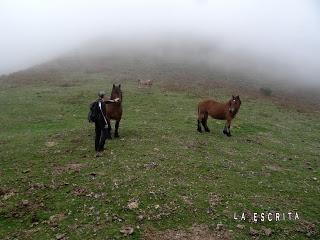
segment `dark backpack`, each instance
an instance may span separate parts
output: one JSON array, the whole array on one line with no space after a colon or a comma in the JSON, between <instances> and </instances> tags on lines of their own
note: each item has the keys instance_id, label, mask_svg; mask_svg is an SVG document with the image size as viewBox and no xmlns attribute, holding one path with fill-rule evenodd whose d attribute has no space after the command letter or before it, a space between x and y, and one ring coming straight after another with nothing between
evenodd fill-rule
<instances>
[{"instance_id":1,"label":"dark backpack","mask_svg":"<svg viewBox=\"0 0 320 240\"><path fill-rule=\"evenodd\" d=\"M88 119L89 122L96 122L98 118L99 112L99 101L95 101L91 103L89 108Z\"/></svg>"}]
</instances>

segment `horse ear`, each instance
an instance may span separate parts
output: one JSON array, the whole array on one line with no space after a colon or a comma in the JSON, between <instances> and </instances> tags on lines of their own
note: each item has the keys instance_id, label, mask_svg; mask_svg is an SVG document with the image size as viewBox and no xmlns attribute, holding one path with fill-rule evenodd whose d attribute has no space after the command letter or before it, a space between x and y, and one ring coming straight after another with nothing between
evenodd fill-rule
<instances>
[{"instance_id":1,"label":"horse ear","mask_svg":"<svg viewBox=\"0 0 320 240\"><path fill-rule=\"evenodd\" d=\"M115 88L115 84L113 84L113 88Z\"/></svg>"},{"instance_id":2,"label":"horse ear","mask_svg":"<svg viewBox=\"0 0 320 240\"><path fill-rule=\"evenodd\" d=\"M232 99L235 99L234 95L232 95Z\"/></svg>"},{"instance_id":3,"label":"horse ear","mask_svg":"<svg viewBox=\"0 0 320 240\"><path fill-rule=\"evenodd\" d=\"M240 99L239 95L238 95L234 98L239 99Z\"/></svg>"},{"instance_id":4,"label":"horse ear","mask_svg":"<svg viewBox=\"0 0 320 240\"><path fill-rule=\"evenodd\" d=\"M119 90L121 88L121 84L119 84Z\"/></svg>"}]
</instances>

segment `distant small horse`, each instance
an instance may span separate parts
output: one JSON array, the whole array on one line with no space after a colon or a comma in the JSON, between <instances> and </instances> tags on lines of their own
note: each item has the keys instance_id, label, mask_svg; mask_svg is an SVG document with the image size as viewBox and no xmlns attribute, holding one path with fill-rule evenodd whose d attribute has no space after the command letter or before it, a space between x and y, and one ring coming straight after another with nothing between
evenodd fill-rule
<instances>
[{"instance_id":1,"label":"distant small horse","mask_svg":"<svg viewBox=\"0 0 320 240\"><path fill-rule=\"evenodd\" d=\"M149 87L149 89L152 85L153 84L151 80L144 80L138 79L138 87L140 88L146 86L144 87Z\"/></svg>"},{"instance_id":2,"label":"distant small horse","mask_svg":"<svg viewBox=\"0 0 320 240\"><path fill-rule=\"evenodd\" d=\"M197 122L198 126L197 131L202 132L201 126L200 122L201 122L206 132L210 132L209 127L208 129L207 122L208 116L210 116L215 119L223 120L227 120L226 124L223 131L224 134L230 137L231 135L230 128L232 119L235 117L239 109L240 109L241 101L239 96L234 97L233 95L232 98L226 103L220 103L213 100L207 100L203 101L198 104L198 120Z\"/></svg>"},{"instance_id":3,"label":"distant small horse","mask_svg":"<svg viewBox=\"0 0 320 240\"><path fill-rule=\"evenodd\" d=\"M115 103L111 104L108 105L106 111L106 118L108 126L108 138L111 138L111 131L112 129L110 120L114 120L116 121L115 126L115 130L114 137L117 138L119 137L119 133L118 132L119 126L122 116L122 97L121 84L118 85L120 86L116 86L114 83L113 86L110 99L111 100L113 100L119 98L119 101Z\"/></svg>"}]
</instances>

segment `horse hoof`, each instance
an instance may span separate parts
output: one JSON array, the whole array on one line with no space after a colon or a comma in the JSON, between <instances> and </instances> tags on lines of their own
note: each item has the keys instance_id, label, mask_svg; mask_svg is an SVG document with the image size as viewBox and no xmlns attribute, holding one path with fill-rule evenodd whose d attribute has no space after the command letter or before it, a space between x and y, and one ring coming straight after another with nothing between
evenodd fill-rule
<instances>
[{"instance_id":1,"label":"horse hoof","mask_svg":"<svg viewBox=\"0 0 320 240\"><path fill-rule=\"evenodd\" d=\"M197 129L198 132L201 133L202 133L202 130L201 129Z\"/></svg>"},{"instance_id":2,"label":"horse hoof","mask_svg":"<svg viewBox=\"0 0 320 240\"><path fill-rule=\"evenodd\" d=\"M205 129L206 132L210 132L210 129Z\"/></svg>"},{"instance_id":3,"label":"horse hoof","mask_svg":"<svg viewBox=\"0 0 320 240\"><path fill-rule=\"evenodd\" d=\"M119 135L117 134L114 135L115 138L119 138Z\"/></svg>"}]
</instances>

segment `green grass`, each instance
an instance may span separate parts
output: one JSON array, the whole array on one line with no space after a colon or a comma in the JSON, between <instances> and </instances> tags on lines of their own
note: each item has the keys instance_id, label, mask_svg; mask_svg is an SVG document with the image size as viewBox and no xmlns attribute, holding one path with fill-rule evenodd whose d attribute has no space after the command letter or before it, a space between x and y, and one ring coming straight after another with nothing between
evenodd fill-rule
<instances>
[{"instance_id":1,"label":"green grass","mask_svg":"<svg viewBox=\"0 0 320 240\"><path fill-rule=\"evenodd\" d=\"M94 128L86 119L89 104L100 89L109 90L113 81L96 74L89 74L67 85L53 82L30 84L23 86L4 84L0 87L0 151L1 155L0 182L0 239L55 239L57 234L65 234L70 239L92 239L123 238L120 229L124 226L131 226L135 228L132 239L142 239L146 230L162 231L168 229L186 229L195 224L204 224L215 228L216 223L223 223L225 228L231 231L235 239L249 239L249 227L259 230L263 225L272 229L271 239L319 239L320 202L319 185L320 122L318 113L299 113L294 109L280 107L264 100L242 97L243 104L237 117L233 122L232 137L227 139L222 133L224 121L209 120L210 133L199 134L196 130L196 104L203 96L189 92L177 92L155 86L151 89L138 89L134 83L123 82L124 96L124 115L120 127L120 139L107 141L107 149L102 158L94 158L93 134ZM233 213L275 211L284 212L295 211L299 213L300 221L265 222L261 223L241 222L233 220ZM65 214L64 218L54 226L48 222L54 214ZM131 210L126 208L127 204L137 198L140 206ZM222 92L212 97L222 100L230 98ZM313 232L303 227L305 223L314 224ZM216 201L208 212L211 196L215 196ZM247 227L242 231L235 226L240 223ZM67 164L81 164L79 168L73 169ZM138 220L139 215L145 216L142 221ZM83 195L75 194L80 189ZM22 200L29 200L24 206ZM267 238L261 234L261 239Z\"/></svg>"}]
</instances>

